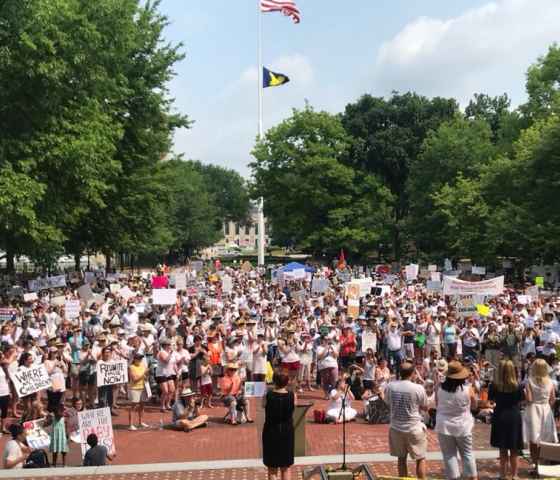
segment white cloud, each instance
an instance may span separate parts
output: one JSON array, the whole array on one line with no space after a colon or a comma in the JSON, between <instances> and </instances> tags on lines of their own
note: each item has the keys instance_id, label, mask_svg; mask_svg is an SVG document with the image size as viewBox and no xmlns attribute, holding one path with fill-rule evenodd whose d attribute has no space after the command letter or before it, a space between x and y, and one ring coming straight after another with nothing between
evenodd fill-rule
<instances>
[{"instance_id":1,"label":"white cloud","mask_svg":"<svg viewBox=\"0 0 560 480\"><path fill-rule=\"evenodd\" d=\"M388 94L392 90L404 91L413 90L426 95L454 96L464 105L476 91L494 95L507 92L516 104L524 100L524 75L530 64L535 62L538 56L545 54L549 45L559 39L560 11L560 0L498 0L449 19L421 17L405 26L396 36L381 46L378 52L374 76L374 94Z\"/></svg>"}]
</instances>

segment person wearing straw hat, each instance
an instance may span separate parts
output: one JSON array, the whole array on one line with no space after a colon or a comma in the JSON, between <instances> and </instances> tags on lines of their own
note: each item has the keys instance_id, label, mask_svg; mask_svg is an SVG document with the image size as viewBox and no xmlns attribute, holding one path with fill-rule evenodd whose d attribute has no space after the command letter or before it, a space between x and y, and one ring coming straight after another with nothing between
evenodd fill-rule
<instances>
[{"instance_id":1,"label":"person wearing straw hat","mask_svg":"<svg viewBox=\"0 0 560 480\"><path fill-rule=\"evenodd\" d=\"M459 466L459 456L463 462L462 478L473 480L477 478L477 469L473 451L472 430L474 425L474 421L471 411L476 405L476 398L471 386L466 382L471 372L458 361L452 361L448 363L445 379L437 391L436 398L436 423L435 430L438 434L438 438L443 456L443 460L447 479L456 479L461 478L461 472Z\"/></svg>"},{"instance_id":2,"label":"person wearing straw hat","mask_svg":"<svg viewBox=\"0 0 560 480\"><path fill-rule=\"evenodd\" d=\"M193 429L205 426L208 421L208 416L199 414L195 399L196 394L188 386L180 392L179 397L174 404L172 410L172 421L175 428L189 433Z\"/></svg>"},{"instance_id":3,"label":"person wearing straw hat","mask_svg":"<svg viewBox=\"0 0 560 480\"><path fill-rule=\"evenodd\" d=\"M224 376L221 380L221 389L224 405L228 408L228 412L224 421L233 425L246 422L253 423L248 414L248 403L243 394L242 387L242 382L238 372L240 366L235 362L231 362L226 365L226 372Z\"/></svg>"}]
</instances>

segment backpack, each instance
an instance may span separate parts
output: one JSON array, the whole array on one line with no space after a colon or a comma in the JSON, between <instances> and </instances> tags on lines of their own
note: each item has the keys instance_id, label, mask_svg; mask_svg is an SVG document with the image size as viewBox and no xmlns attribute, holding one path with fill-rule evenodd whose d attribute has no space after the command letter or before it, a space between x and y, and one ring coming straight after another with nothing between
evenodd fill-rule
<instances>
[{"instance_id":1,"label":"backpack","mask_svg":"<svg viewBox=\"0 0 560 480\"><path fill-rule=\"evenodd\" d=\"M24 463L23 468L49 468L50 464L46 452L43 450L33 450L29 455Z\"/></svg>"},{"instance_id":2,"label":"backpack","mask_svg":"<svg viewBox=\"0 0 560 480\"><path fill-rule=\"evenodd\" d=\"M326 412L323 410L315 410L313 411L314 419L315 423L319 423L321 424L326 423Z\"/></svg>"}]
</instances>

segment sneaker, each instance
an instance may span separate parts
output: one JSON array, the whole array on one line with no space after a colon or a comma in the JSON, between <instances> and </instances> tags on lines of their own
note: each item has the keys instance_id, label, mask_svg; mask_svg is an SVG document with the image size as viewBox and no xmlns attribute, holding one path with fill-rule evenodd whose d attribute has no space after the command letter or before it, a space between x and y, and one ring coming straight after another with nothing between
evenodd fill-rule
<instances>
[{"instance_id":1,"label":"sneaker","mask_svg":"<svg viewBox=\"0 0 560 480\"><path fill-rule=\"evenodd\" d=\"M149 428L149 425L145 423L144 424L143 422L139 424L139 427L144 428Z\"/></svg>"},{"instance_id":2,"label":"sneaker","mask_svg":"<svg viewBox=\"0 0 560 480\"><path fill-rule=\"evenodd\" d=\"M137 429L137 427L133 425L130 425L128 429L130 431L136 431Z\"/></svg>"}]
</instances>

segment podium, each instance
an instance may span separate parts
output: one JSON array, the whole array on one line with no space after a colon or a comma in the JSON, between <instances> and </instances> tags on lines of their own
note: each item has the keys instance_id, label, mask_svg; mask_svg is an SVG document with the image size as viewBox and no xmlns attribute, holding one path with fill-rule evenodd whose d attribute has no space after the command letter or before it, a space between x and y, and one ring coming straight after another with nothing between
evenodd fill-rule
<instances>
[{"instance_id":1,"label":"podium","mask_svg":"<svg viewBox=\"0 0 560 480\"><path fill-rule=\"evenodd\" d=\"M306 415L308 410L313 406L313 402L306 403L296 403L293 415L294 435L294 453L295 457L299 457L306 456Z\"/></svg>"}]
</instances>

